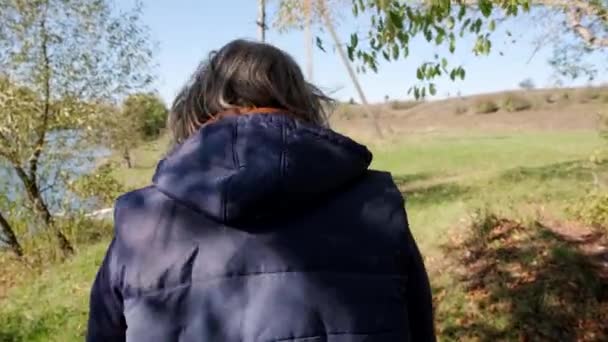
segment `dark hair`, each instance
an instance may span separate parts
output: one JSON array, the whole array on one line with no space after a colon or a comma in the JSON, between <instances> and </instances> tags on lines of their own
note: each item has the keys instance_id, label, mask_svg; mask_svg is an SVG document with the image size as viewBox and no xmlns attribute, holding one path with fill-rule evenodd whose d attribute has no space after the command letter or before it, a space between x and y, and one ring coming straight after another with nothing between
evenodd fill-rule
<instances>
[{"instance_id":1,"label":"dark hair","mask_svg":"<svg viewBox=\"0 0 608 342\"><path fill-rule=\"evenodd\" d=\"M306 81L300 68L291 56L285 52L271 45L243 40L236 40L229 43L216 52L212 52L207 60L201 63L189 81L178 94L171 108L168 126L172 132L175 143L180 143L198 130L203 125L220 113L241 108L253 109L263 107L277 108L304 121L319 125L327 125L326 105L334 101L316 87Z\"/></svg>"}]
</instances>

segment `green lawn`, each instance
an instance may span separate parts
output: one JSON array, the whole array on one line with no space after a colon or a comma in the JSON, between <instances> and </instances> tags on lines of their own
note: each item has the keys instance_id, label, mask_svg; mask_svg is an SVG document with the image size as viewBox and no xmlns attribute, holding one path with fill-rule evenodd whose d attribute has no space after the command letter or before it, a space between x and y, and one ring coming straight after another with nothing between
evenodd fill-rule
<instances>
[{"instance_id":1,"label":"green lawn","mask_svg":"<svg viewBox=\"0 0 608 342\"><path fill-rule=\"evenodd\" d=\"M538 209L540 204L557 216L563 215L565 207L585 194L592 184L591 164L588 160L592 152L603 145L601 139L593 132L562 132L558 133L531 133L494 136L473 135L469 136L417 136L405 138L395 146L376 148L373 168L391 171L407 199L407 206L413 231L423 248L431 256L445 239L450 228L457 228L470 211L484 206L507 212Z\"/></svg>"},{"instance_id":2,"label":"green lawn","mask_svg":"<svg viewBox=\"0 0 608 342\"><path fill-rule=\"evenodd\" d=\"M374 168L389 170L406 196L411 226L425 256L437 291L453 284L455 289L447 295L442 291L440 307L442 322L437 322L442 332L448 323L451 327L459 324L459 313L467 310L467 297L458 288L455 278L442 268L445 250L442 246L453 234L467 229L469 213L478 208L489 208L507 215L532 216L541 211L556 217L566 216L566 207L582 199L592 184L591 163L587 162L593 150L602 147L602 140L593 132L513 133L493 137L474 134L462 136L407 136L392 146L384 145L373 148L375 153ZM0 301L0 341L81 341L85 322L88 290L97 266L101 260L106 242L93 246L67 263L50 269L30 284L13 290L7 299ZM115 175L129 188L139 187L149 183L156 161L166 148L167 140L161 140L138 148L135 152L135 169L119 169ZM508 327L509 316L493 313L487 320L493 320L495 327ZM456 335L445 335L444 340L456 340Z\"/></svg>"}]
</instances>

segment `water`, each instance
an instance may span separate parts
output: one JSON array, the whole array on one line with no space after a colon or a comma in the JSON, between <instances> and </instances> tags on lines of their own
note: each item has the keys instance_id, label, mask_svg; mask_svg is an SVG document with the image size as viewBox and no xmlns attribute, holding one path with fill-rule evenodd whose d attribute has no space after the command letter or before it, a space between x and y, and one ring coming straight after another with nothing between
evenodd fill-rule
<instances>
[{"instance_id":1,"label":"water","mask_svg":"<svg viewBox=\"0 0 608 342\"><path fill-rule=\"evenodd\" d=\"M100 159L109 156L110 152L106 147L94 146L83 149L79 147L82 136L81 132L72 130L63 130L61 131L51 132L48 136L46 147L40 161L38 173L40 188L51 212L56 213L64 212L69 209L76 210L82 209L91 210L97 209L94 202L89 199L80 199L69 191L65 185L64 179L73 180L93 170ZM0 189L9 201L13 201L23 194L23 184L11 167L0 159Z\"/></svg>"}]
</instances>

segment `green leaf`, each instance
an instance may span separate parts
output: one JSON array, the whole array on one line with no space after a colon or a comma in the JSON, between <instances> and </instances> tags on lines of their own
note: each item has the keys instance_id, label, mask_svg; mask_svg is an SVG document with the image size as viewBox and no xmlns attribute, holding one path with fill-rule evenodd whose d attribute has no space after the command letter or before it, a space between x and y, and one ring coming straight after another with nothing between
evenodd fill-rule
<instances>
[{"instance_id":1,"label":"green leaf","mask_svg":"<svg viewBox=\"0 0 608 342\"><path fill-rule=\"evenodd\" d=\"M403 16L398 13L399 12L393 11L389 11L389 19L392 25L396 27L396 28L400 30L403 29Z\"/></svg>"},{"instance_id":2,"label":"green leaf","mask_svg":"<svg viewBox=\"0 0 608 342\"><path fill-rule=\"evenodd\" d=\"M482 13L486 18L490 16L492 12L493 5L491 1L489 0L479 0L479 7Z\"/></svg>"},{"instance_id":3,"label":"green leaf","mask_svg":"<svg viewBox=\"0 0 608 342\"><path fill-rule=\"evenodd\" d=\"M426 30L425 30L424 34L427 41L430 42L432 40L433 36L432 31L428 29Z\"/></svg>"},{"instance_id":4,"label":"green leaf","mask_svg":"<svg viewBox=\"0 0 608 342\"><path fill-rule=\"evenodd\" d=\"M440 64L436 64L434 68L435 72L435 76L436 75L440 76L442 74L441 69L441 68Z\"/></svg>"},{"instance_id":5,"label":"green leaf","mask_svg":"<svg viewBox=\"0 0 608 342\"><path fill-rule=\"evenodd\" d=\"M464 17L466 14L466 7L463 3L460 7L458 17L459 21L461 21Z\"/></svg>"},{"instance_id":6,"label":"green leaf","mask_svg":"<svg viewBox=\"0 0 608 342\"><path fill-rule=\"evenodd\" d=\"M465 71L461 66L459 69L459 75L462 81L463 80L464 80L466 75Z\"/></svg>"},{"instance_id":7,"label":"green leaf","mask_svg":"<svg viewBox=\"0 0 608 342\"><path fill-rule=\"evenodd\" d=\"M430 95L435 96L437 92L436 87L434 83L431 83L429 86L429 91Z\"/></svg>"},{"instance_id":8,"label":"green leaf","mask_svg":"<svg viewBox=\"0 0 608 342\"><path fill-rule=\"evenodd\" d=\"M447 59L446 58L442 58L441 65L444 70L447 67L448 63Z\"/></svg>"},{"instance_id":9,"label":"green leaf","mask_svg":"<svg viewBox=\"0 0 608 342\"><path fill-rule=\"evenodd\" d=\"M431 67L426 69L426 79L431 79L435 77L436 75L436 69Z\"/></svg>"},{"instance_id":10,"label":"green leaf","mask_svg":"<svg viewBox=\"0 0 608 342\"><path fill-rule=\"evenodd\" d=\"M480 18L477 18L471 27L471 32L479 33L479 32L481 29L481 25L483 25L483 20L482 22Z\"/></svg>"},{"instance_id":11,"label":"green leaf","mask_svg":"<svg viewBox=\"0 0 608 342\"><path fill-rule=\"evenodd\" d=\"M455 39L451 37L450 40L450 44L449 49L450 53L454 53L456 48L456 41Z\"/></svg>"},{"instance_id":12,"label":"green leaf","mask_svg":"<svg viewBox=\"0 0 608 342\"><path fill-rule=\"evenodd\" d=\"M464 32L470 24L472 19L471 18L467 18L464 22L461 28L460 33L461 38L464 34Z\"/></svg>"},{"instance_id":13,"label":"green leaf","mask_svg":"<svg viewBox=\"0 0 608 342\"><path fill-rule=\"evenodd\" d=\"M453 69L450 73L450 79L453 81L455 81L457 74L457 69Z\"/></svg>"},{"instance_id":14,"label":"green leaf","mask_svg":"<svg viewBox=\"0 0 608 342\"><path fill-rule=\"evenodd\" d=\"M424 72L422 68L423 67L419 67L417 70L417 74L416 74L418 79L421 80L425 79L424 78Z\"/></svg>"},{"instance_id":15,"label":"green leaf","mask_svg":"<svg viewBox=\"0 0 608 342\"><path fill-rule=\"evenodd\" d=\"M318 37L316 37L316 45L321 51L326 52L325 48L323 47L323 43L321 39Z\"/></svg>"},{"instance_id":16,"label":"green leaf","mask_svg":"<svg viewBox=\"0 0 608 342\"><path fill-rule=\"evenodd\" d=\"M394 60L397 60L399 56L399 46L395 44L394 43L392 50L392 56Z\"/></svg>"},{"instance_id":17,"label":"green leaf","mask_svg":"<svg viewBox=\"0 0 608 342\"><path fill-rule=\"evenodd\" d=\"M376 39L375 38L371 38L370 41L370 47L375 50L379 49L380 47L377 43Z\"/></svg>"},{"instance_id":18,"label":"green leaf","mask_svg":"<svg viewBox=\"0 0 608 342\"><path fill-rule=\"evenodd\" d=\"M489 23L489 30L491 31L495 31L496 27L496 24L495 20L491 20Z\"/></svg>"},{"instance_id":19,"label":"green leaf","mask_svg":"<svg viewBox=\"0 0 608 342\"><path fill-rule=\"evenodd\" d=\"M385 59L385 60L390 61L391 59L389 53L387 51L383 50L382 53L382 54Z\"/></svg>"},{"instance_id":20,"label":"green leaf","mask_svg":"<svg viewBox=\"0 0 608 342\"><path fill-rule=\"evenodd\" d=\"M455 21L453 17L451 16L447 18L447 27L450 31L451 30L455 27Z\"/></svg>"},{"instance_id":21,"label":"green leaf","mask_svg":"<svg viewBox=\"0 0 608 342\"><path fill-rule=\"evenodd\" d=\"M435 40L435 44L437 45L441 45L443 43L445 36L445 34L440 33L436 36Z\"/></svg>"},{"instance_id":22,"label":"green leaf","mask_svg":"<svg viewBox=\"0 0 608 342\"><path fill-rule=\"evenodd\" d=\"M352 33L350 37L350 46L354 48L357 47L358 43L358 35L356 33Z\"/></svg>"}]
</instances>

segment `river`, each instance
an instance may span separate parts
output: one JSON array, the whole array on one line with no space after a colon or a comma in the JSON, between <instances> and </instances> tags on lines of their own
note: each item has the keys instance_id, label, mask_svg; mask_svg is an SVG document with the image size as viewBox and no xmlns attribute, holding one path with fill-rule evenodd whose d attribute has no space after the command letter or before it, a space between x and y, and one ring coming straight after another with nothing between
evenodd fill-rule
<instances>
[{"instance_id":1,"label":"river","mask_svg":"<svg viewBox=\"0 0 608 342\"><path fill-rule=\"evenodd\" d=\"M66 187L63 179L73 180L80 176L93 170L102 158L109 156L110 152L106 147L92 146L84 149L80 147L81 133L73 130L63 130L61 131L51 132L48 136L45 150L40 160L38 173L40 187L52 213L61 213L71 209L93 210L98 209L93 201L79 198L70 192ZM0 190L10 202L23 194L23 185L12 168L0 159Z\"/></svg>"}]
</instances>

